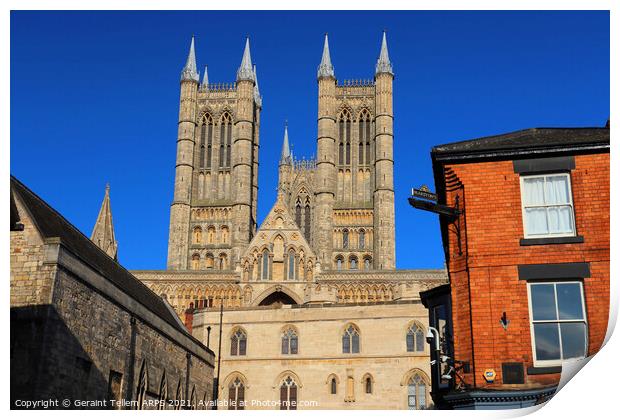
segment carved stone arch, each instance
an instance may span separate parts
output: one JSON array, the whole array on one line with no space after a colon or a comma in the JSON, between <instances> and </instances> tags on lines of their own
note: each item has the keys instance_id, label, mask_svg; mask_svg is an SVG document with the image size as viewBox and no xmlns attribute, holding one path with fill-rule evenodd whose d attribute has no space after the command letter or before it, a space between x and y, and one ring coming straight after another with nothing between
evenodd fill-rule
<instances>
[{"instance_id":1,"label":"carved stone arch","mask_svg":"<svg viewBox=\"0 0 620 420\"><path fill-rule=\"evenodd\" d=\"M406 372L402 378L400 384L402 386L406 386L408 383L410 378L411 378L416 374L417 374L423 379L427 386L427 390L430 387L431 383L430 379L425 372L418 368L413 368Z\"/></svg>"},{"instance_id":2,"label":"carved stone arch","mask_svg":"<svg viewBox=\"0 0 620 420\"><path fill-rule=\"evenodd\" d=\"M208 107L201 109L197 121L198 125L207 124L211 123L212 125L214 122L213 116L214 114L213 110Z\"/></svg>"},{"instance_id":3,"label":"carved stone arch","mask_svg":"<svg viewBox=\"0 0 620 420\"><path fill-rule=\"evenodd\" d=\"M338 375L334 373L332 373L328 375L325 383L329 385L331 381L331 379L335 379L336 380L336 384L338 385L340 384L340 380Z\"/></svg>"},{"instance_id":4,"label":"carved stone arch","mask_svg":"<svg viewBox=\"0 0 620 420\"><path fill-rule=\"evenodd\" d=\"M361 381L362 382L360 383L365 384L366 378L370 378L373 385L374 385L375 381L374 377L371 373L367 372L362 376Z\"/></svg>"},{"instance_id":5,"label":"carved stone arch","mask_svg":"<svg viewBox=\"0 0 620 420\"><path fill-rule=\"evenodd\" d=\"M360 119L366 117L363 121L372 121L372 113L369 108L366 104L362 104L359 108L357 113L356 116L356 121L360 121Z\"/></svg>"},{"instance_id":6,"label":"carved stone arch","mask_svg":"<svg viewBox=\"0 0 620 420\"><path fill-rule=\"evenodd\" d=\"M297 374L290 370L286 370L277 375L275 382L273 383L273 387L274 389L279 388L279 387L284 380L289 376L293 379L298 387L302 389L303 385L299 378Z\"/></svg>"},{"instance_id":7,"label":"carved stone arch","mask_svg":"<svg viewBox=\"0 0 620 420\"><path fill-rule=\"evenodd\" d=\"M230 116L230 121L233 125L236 121L235 117L234 110L230 107L226 105L220 111L217 116L217 125L221 124L224 120L226 115Z\"/></svg>"},{"instance_id":8,"label":"carved stone arch","mask_svg":"<svg viewBox=\"0 0 620 420\"><path fill-rule=\"evenodd\" d=\"M348 118L349 121L353 121L353 111L351 107L351 106L346 103L343 103L340 107L337 114L338 115L337 120L340 121L341 119Z\"/></svg>"},{"instance_id":9,"label":"carved stone arch","mask_svg":"<svg viewBox=\"0 0 620 420\"><path fill-rule=\"evenodd\" d=\"M230 373L224 378L224 380L220 385L220 389L224 389L228 387L232 381L238 378L240 379L246 389L250 387L247 377L241 372L239 371L234 371Z\"/></svg>"},{"instance_id":10,"label":"carved stone arch","mask_svg":"<svg viewBox=\"0 0 620 420\"><path fill-rule=\"evenodd\" d=\"M273 293L281 292L289 296L293 300L294 300L296 304L302 304L303 300L300 296L288 287L280 284L269 287L265 290L256 297L252 302L252 306L258 306L266 298Z\"/></svg>"}]
</instances>

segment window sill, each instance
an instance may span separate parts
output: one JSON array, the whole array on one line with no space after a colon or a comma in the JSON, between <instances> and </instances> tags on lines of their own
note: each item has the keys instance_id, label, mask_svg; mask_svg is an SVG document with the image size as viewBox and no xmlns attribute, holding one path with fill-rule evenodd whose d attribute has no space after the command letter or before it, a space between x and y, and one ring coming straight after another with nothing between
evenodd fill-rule
<instances>
[{"instance_id":1,"label":"window sill","mask_svg":"<svg viewBox=\"0 0 620 420\"><path fill-rule=\"evenodd\" d=\"M531 366L527 368L527 374L530 375L551 374L561 373L562 371L562 366L558 366L538 367Z\"/></svg>"},{"instance_id":2,"label":"window sill","mask_svg":"<svg viewBox=\"0 0 620 420\"><path fill-rule=\"evenodd\" d=\"M520 238L520 246L542 245L557 244L561 244L584 243L584 237L580 235L579 236L563 237L557 237L535 238Z\"/></svg>"}]
</instances>

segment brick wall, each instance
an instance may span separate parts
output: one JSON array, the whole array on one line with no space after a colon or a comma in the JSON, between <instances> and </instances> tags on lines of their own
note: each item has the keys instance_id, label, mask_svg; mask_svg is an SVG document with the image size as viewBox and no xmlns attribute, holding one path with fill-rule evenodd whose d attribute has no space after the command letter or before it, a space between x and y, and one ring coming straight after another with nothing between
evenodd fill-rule
<instances>
[{"instance_id":1,"label":"brick wall","mask_svg":"<svg viewBox=\"0 0 620 420\"><path fill-rule=\"evenodd\" d=\"M527 282L518 279L517 266L521 264L540 264L578 262L590 262L591 277L583 280L589 333L588 353L593 354L600 349L606 332L609 309L609 247L610 243L609 230L609 153L575 156L575 169L570 172L577 234L584 237L584 243L522 246L519 239L524 238L519 174L514 172L512 161L486 162L447 165L446 169L452 171L460 181L447 195L447 204L454 205L457 194L466 214L460 217L461 229L461 256L454 228L449 229L449 269L452 287L455 358L461 360L472 361L476 371L465 375L467 384L493 388L518 388L524 385L502 385L502 362L522 362L526 371L524 384L528 387L542 386L558 383L560 374L527 375L527 367L533 365L527 290ZM485 369L494 369L498 376L493 384L486 384L482 376ZM499 322L505 311L510 323L506 331Z\"/></svg>"}]
</instances>

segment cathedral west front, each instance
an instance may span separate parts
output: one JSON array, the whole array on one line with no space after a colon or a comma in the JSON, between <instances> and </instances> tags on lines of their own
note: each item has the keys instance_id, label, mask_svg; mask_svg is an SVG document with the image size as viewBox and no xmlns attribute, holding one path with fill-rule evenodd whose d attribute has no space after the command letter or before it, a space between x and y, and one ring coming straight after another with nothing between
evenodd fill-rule
<instances>
[{"instance_id":1,"label":"cathedral west front","mask_svg":"<svg viewBox=\"0 0 620 420\"><path fill-rule=\"evenodd\" d=\"M210 83L206 67L200 79L192 39L189 54L181 75L174 195L171 206L167 270L131 271L139 279L169 303L195 337L219 355L217 392L222 408L237 409L374 409L422 409L430 407L429 346L425 340L428 313L420 302L419 292L446 282L444 270L397 270L395 261L393 87L394 74L384 33L372 79L339 82L332 63L327 34L317 74L318 100L316 159L298 160L289 146L288 126L284 128L279 166L278 197L264 220L257 220L260 132L262 98L247 39L235 83Z\"/></svg>"}]
</instances>

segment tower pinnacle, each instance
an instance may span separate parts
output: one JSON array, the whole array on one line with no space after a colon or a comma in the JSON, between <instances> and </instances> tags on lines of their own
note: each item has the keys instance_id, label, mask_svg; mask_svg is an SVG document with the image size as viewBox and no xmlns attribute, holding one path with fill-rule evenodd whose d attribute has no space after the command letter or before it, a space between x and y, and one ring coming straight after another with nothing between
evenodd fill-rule
<instances>
[{"instance_id":1,"label":"tower pinnacle","mask_svg":"<svg viewBox=\"0 0 620 420\"><path fill-rule=\"evenodd\" d=\"M112 217L109 193L110 189L109 184L106 184L105 195L90 239L105 252L111 257L115 259L117 258L117 250L118 246L115 238Z\"/></svg>"},{"instance_id":2,"label":"tower pinnacle","mask_svg":"<svg viewBox=\"0 0 620 420\"><path fill-rule=\"evenodd\" d=\"M257 76L256 71L256 65L253 65L253 72L255 84L254 89L254 100L256 104L258 107L262 107L262 98L261 98L259 89Z\"/></svg>"},{"instance_id":3,"label":"tower pinnacle","mask_svg":"<svg viewBox=\"0 0 620 420\"><path fill-rule=\"evenodd\" d=\"M194 36L192 36L189 53L184 67L181 74L181 81L188 80L198 82L199 80L199 76L197 70L195 53L194 42Z\"/></svg>"},{"instance_id":4,"label":"tower pinnacle","mask_svg":"<svg viewBox=\"0 0 620 420\"><path fill-rule=\"evenodd\" d=\"M250 45L249 38L250 37L246 38L246 42L241 64L238 70L237 75L237 81L246 80L254 81L254 74L250 52Z\"/></svg>"},{"instance_id":5,"label":"tower pinnacle","mask_svg":"<svg viewBox=\"0 0 620 420\"><path fill-rule=\"evenodd\" d=\"M388 73L393 75L392 65L390 61L388 51L386 37L386 33L384 30L383 34L382 43L379 57L377 61L376 68L376 75L382 73Z\"/></svg>"},{"instance_id":6,"label":"tower pinnacle","mask_svg":"<svg viewBox=\"0 0 620 420\"><path fill-rule=\"evenodd\" d=\"M281 154L280 164L291 164L292 162L292 155L290 151L288 135L288 125L286 121L285 124L285 128L284 133L283 144Z\"/></svg>"},{"instance_id":7,"label":"tower pinnacle","mask_svg":"<svg viewBox=\"0 0 620 420\"><path fill-rule=\"evenodd\" d=\"M208 66L205 65L205 67L202 81L201 86L200 85L201 90L207 90L208 88L209 81L208 76Z\"/></svg>"},{"instance_id":8,"label":"tower pinnacle","mask_svg":"<svg viewBox=\"0 0 620 420\"><path fill-rule=\"evenodd\" d=\"M326 32L325 36L323 52L321 62L318 67L317 78L326 77L334 77L334 68L331 62L329 47L328 39L328 35Z\"/></svg>"}]
</instances>

